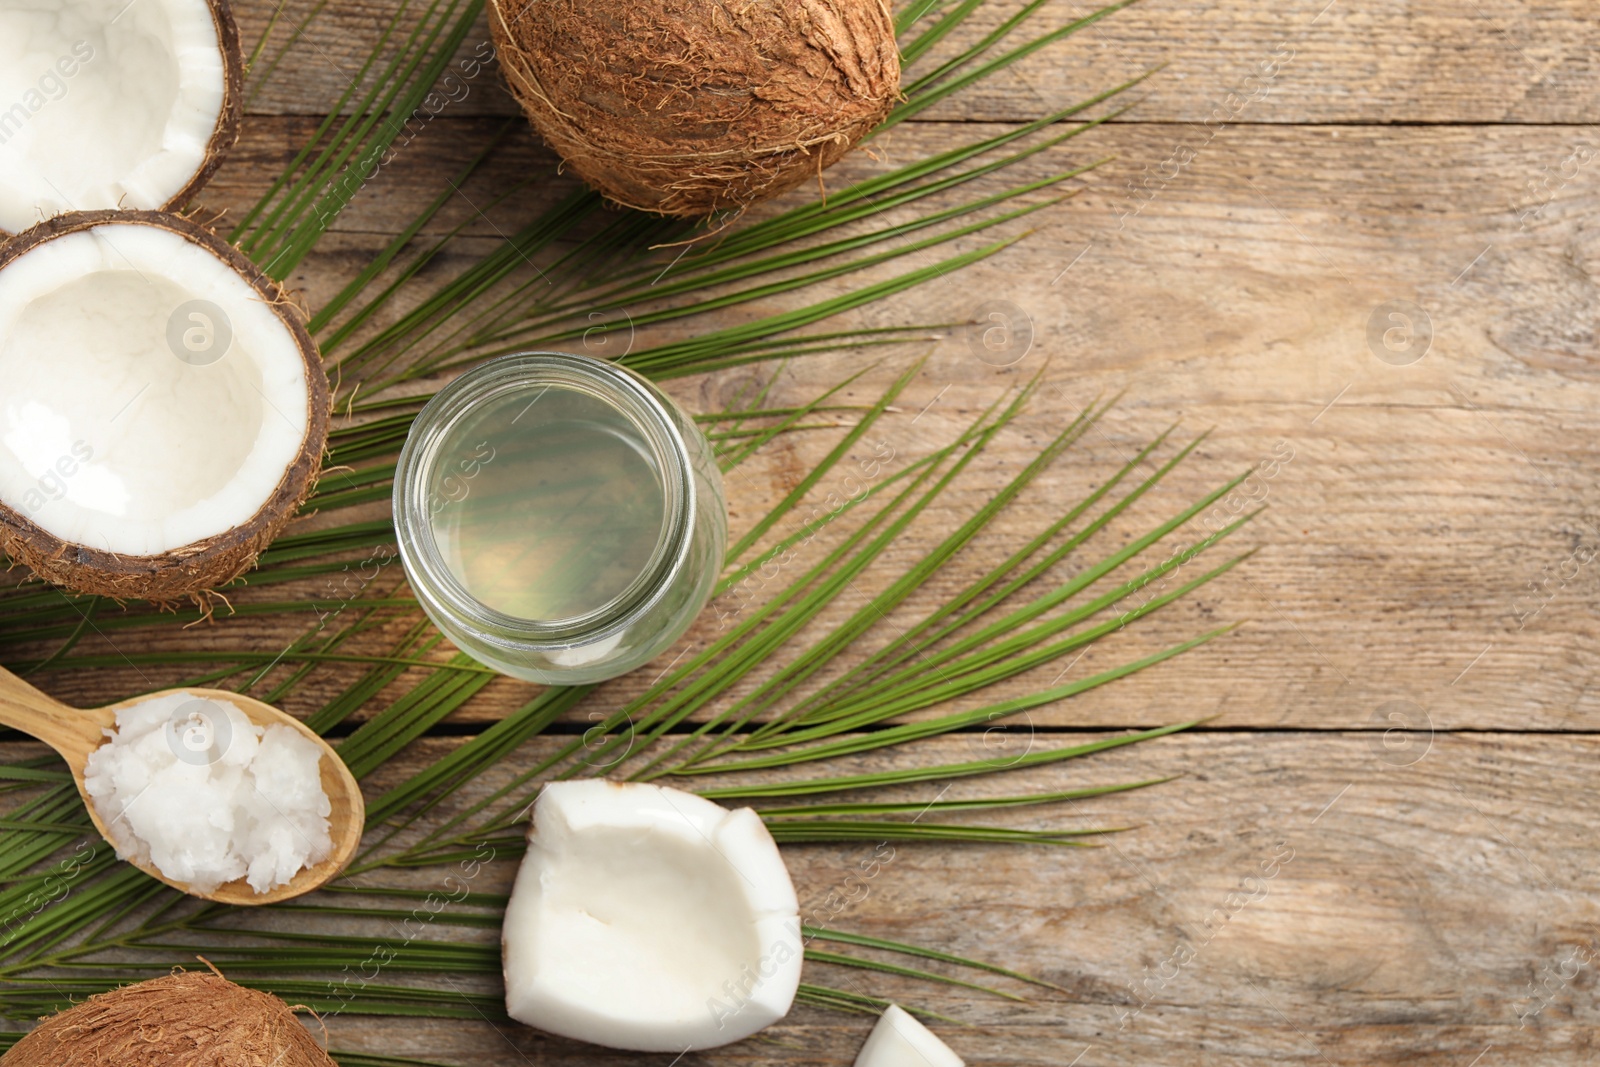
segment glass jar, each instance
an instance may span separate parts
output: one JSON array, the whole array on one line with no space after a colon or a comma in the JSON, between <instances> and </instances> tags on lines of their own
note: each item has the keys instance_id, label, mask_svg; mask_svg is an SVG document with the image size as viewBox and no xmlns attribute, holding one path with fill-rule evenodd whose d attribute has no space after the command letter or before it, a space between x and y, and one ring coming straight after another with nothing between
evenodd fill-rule
<instances>
[{"instance_id":1,"label":"glass jar","mask_svg":"<svg viewBox=\"0 0 1600 1067\"><path fill-rule=\"evenodd\" d=\"M727 516L720 472L711 446L692 419L647 380L610 362L570 354L528 353L496 358L460 376L435 396L417 416L400 456L394 483L393 510L400 554L414 593L433 623L466 654L504 674L547 684L581 684L610 678L641 666L677 641L707 602L721 569L727 535Z\"/></svg>"}]
</instances>

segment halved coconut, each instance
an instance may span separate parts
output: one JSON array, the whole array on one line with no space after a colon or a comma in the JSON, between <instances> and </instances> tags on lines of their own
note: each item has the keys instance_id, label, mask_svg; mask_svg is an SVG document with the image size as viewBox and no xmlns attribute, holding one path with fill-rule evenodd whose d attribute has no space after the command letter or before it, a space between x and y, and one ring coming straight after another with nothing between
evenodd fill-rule
<instances>
[{"instance_id":1,"label":"halved coconut","mask_svg":"<svg viewBox=\"0 0 1600 1067\"><path fill-rule=\"evenodd\" d=\"M244 66L237 28L226 0L0 0L0 229L16 233L46 218L69 211L107 209L171 209L183 206L207 180L238 135Z\"/></svg>"},{"instance_id":2,"label":"halved coconut","mask_svg":"<svg viewBox=\"0 0 1600 1067\"><path fill-rule=\"evenodd\" d=\"M964 1061L917 1019L896 1005L891 1004L880 1018L855 1062L855 1067L964 1067Z\"/></svg>"},{"instance_id":3,"label":"halved coconut","mask_svg":"<svg viewBox=\"0 0 1600 1067\"><path fill-rule=\"evenodd\" d=\"M297 309L243 255L213 233L179 217L162 213L105 211L58 216L0 245L0 548L47 580L81 591L167 603L217 588L246 571L314 487L327 435L330 395L319 357Z\"/></svg>"},{"instance_id":4,"label":"halved coconut","mask_svg":"<svg viewBox=\"0 0 1600 1067\"><path fill-rule=\"evenodd\" d=\"M503 941L508 1013L515 1019L556 1034L619 1049L675 1053L721 1046L746 1037L786 1015L798 989L803 953L797 898L777 846L759 817L749 809L730 811L698 796L659 786L593 780L548 784L538 800L528 848L506 914Z\"/></svg>"}]
</instances>

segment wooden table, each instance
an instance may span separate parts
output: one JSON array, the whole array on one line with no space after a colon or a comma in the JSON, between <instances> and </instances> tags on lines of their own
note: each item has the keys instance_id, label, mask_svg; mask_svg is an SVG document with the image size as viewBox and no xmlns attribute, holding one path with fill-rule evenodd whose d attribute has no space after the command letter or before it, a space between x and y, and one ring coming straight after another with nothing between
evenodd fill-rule
<instances>
[{"instance_id":1,"label":"wooden table","mask_svg":"<svg viewBox=\"0 0 1600 1067\"><path fill-rule=\"evenodd\" d=\"M1281 460L1263 489L1270 507L1244 536L1261 551L1236 572L1090 656L1108 665L1225 621L1248 620L1239 632L1139 676L1033 713L1031 729L1049 742L1214 714L1208 727L1078 764L971 784L994 794L1174 774L1180 781L1075 807L1073 820L1136 827L1097 850L903 847L839 924L1004 962L1067 988L1020 1005L883 979L864 986L922 1002L974 1025L945 1031L971 1064L1321 1064L1557 1065L1595 1062L1597 773L1595 641L1600 510L1600 224L1596 226L1600 17L1583 1L1146 0L906 126L841 166L851 176L1032 117L1165 62L1130 114L1075 141L1028 173L1112 155L1073 199L1039 216L1038 233L996 258L854 317L861 325L959 321L1006 301L1033 330L1032 351L1008 368L980 361L960 330L940 342L883 433L913 449L946 439L984 404L1048 363L1040 399L980 468L998 478L1096 394L1126 397L957 571L975 575L1172 421L1211 435L1151 505L1168 510L1262 460ZM252 106L241 145L205 198L208 206L241 209L302 141L393 0L346 0ZM351 209L293 282L316 307L513 107L487 79L437 120ZM333 1024L335 1045L481 1065L651 1063L492 1025L345 1018ZM848 1064L868 1026L864 1020L802 1009L772 1035L684 1063ZM832 442L820 433L781 441L730 484L736 528L787 491ZM821 899L860 860L860 848L809 846L789 850L803 901ZM89 704L139 687L124 671L53 675L57 694ZM799 402L851 369L843 356L790 366L773 396ZM495 682L452 724L457 737L527 699L527 686ZM293 624L240 618L158 642L288 638ZM689 407L724 403L756 371L672 383ZM508 183L550 159L520 134L481 180ZM903 564L979 500L976 490L954 494L894 561ZM546 182L493 212L503 222L566 187ZM907 363L896 356L851 390L870 399ZM275 4L238 4L251 41ZM440 736L400 761L409 769L458 740ZM497 240L495 222L466 218L477 249ZM971 737L931 744L946 759L970 758ZM1062 21L1090 5L1060 0L1047 16ZM602 694L605 707L640 684L625 678Z\"/></svg>"}]
</instances>

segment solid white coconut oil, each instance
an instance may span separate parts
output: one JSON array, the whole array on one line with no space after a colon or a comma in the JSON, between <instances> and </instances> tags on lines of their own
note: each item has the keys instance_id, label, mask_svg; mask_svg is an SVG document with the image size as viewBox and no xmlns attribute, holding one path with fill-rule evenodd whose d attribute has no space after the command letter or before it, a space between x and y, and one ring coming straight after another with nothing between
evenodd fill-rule
<instances>
[{"instance_id":1,"label":"solid white coconut oil","mask_svg":"<svg viewBox=\"0 0 1600 1067\"><path fill-rule=\"evenodd\" d=\"M85 771L85 788L120 857L155 866L164 876L203 894L242 878L259 894L286 884L302 869L325 860L332 850L329 818L332 804L320 782L321 748L289 725L256 726L235 705L179 692L144 700L118 710L115 729L105 731L108 741L90 754Z\"/></svg>"},{"instance_id":2,"label":"solid white coconut oil","mask_svg":"<svg viewBox=\"0 0 1600 1067\"><path fill-rule=\"evenodd\" d=\"M727 535L720 474L711 447L692 420L647 381L612 364L582 356L531 352L490 361L455 380L430 402L413 424L395 476L394 513L399 547L413 590L430 617L463 651L506 674L550 684L578 684L606 679L642 665L678 640L708 599L720 569Z\"/></svg>"}]
</instances>

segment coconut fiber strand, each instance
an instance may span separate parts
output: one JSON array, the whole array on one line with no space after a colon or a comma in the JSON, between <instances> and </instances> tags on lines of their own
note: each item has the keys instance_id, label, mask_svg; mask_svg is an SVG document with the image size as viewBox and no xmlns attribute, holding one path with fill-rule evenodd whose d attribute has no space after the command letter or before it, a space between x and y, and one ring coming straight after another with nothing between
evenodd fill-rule
<instances>
[{"instance_id":1,"label":"coconut fiber strand","mask_svg":"<svg viewBox=\"0 0 1600 1067\"><path fill-rule=\"evenodd\" d=\"M337 1067L333 1061L282 1000L267 993L245 989L214 973L181 973L112 990L47 1019L0 1059L4 1067Z\"/></svg>"},{"instance_id":2,"label":"coconut fiber strand","mask_svg":"<svg viewBox=\"0 0 1600 1067\"><path fill-rule=\"evenodd\" d=\"M618 203L648 211L689 218L741 207L812 180L882 121L898 98L900 70L892 17L882 0L491 0L491 27L510 86L536 129L576 173Z\"/></svg>"}]
</instances>

